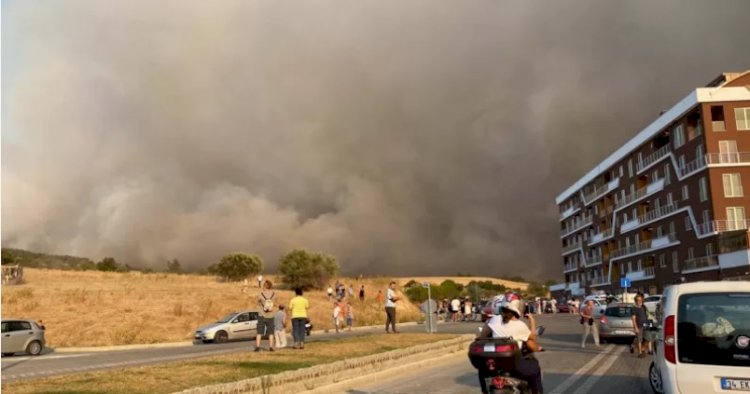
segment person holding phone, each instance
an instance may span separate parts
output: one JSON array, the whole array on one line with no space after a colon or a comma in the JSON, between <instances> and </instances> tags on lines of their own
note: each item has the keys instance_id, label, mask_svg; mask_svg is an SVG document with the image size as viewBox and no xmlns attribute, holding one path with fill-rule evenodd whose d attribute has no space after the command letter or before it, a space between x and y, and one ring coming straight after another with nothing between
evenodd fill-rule
<instances>
[{"instance_id":1,"label":"person holding phone","mask_svg":"<svg viewBox=\"0 0 750 394\"><path fill-rule=\"evenodd\" d=\"M391 281L388 288L386 295L385 307L385 311L387 316L385 328L386 333L394 332L392 333L399 333L396 329L396 312L395 303L400 300L395 291L396 283L395 281ZM389 324L393 330L389 332Z\"/></svg>"}]
</instances>

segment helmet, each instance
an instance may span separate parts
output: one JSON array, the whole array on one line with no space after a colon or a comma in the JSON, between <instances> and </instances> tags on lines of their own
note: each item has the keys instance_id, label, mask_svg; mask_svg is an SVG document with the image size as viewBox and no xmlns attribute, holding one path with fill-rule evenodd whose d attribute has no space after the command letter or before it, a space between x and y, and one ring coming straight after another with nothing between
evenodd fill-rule
<instances>
[{"instance_id":1,"label":"helmet","mask_svg":"<svg viewBox=\"0 0 750 394\"><path fill-rule=\"evenodd\" d=\"M498 297L495 301L493 311L495 315L500 315L503 309L508 310L514 313L518 319L522 314L522 301L519 295L515 293L509 292L502 297Z\"/></svg>"}]
</instances>

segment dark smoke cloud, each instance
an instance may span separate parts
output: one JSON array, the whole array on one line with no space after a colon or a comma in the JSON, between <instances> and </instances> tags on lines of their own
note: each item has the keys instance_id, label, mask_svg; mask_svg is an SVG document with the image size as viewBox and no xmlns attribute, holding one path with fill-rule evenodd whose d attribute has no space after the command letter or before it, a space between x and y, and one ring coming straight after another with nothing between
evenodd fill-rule
<instances>
[{"instance_id":1,"label":"dark smoke cloud","mask_svg":"<svg viewBox=\"0 0 750 394\"><path fill-rule=\"evenodd\" d=\"M280 254L296 246L325 251L340 258L345 273L519 275L538 278L560 277L559 236L555 196L693 88L723 72L749 69L750 1L620 1L443 2L378 0L369 2L129 1L3 2L2 240L5 245L98 258L111 254L121 262L159 267L174 256L193 268L203 267L231 251L258 252L272 267Z\"/></svg>"}]
</instances>

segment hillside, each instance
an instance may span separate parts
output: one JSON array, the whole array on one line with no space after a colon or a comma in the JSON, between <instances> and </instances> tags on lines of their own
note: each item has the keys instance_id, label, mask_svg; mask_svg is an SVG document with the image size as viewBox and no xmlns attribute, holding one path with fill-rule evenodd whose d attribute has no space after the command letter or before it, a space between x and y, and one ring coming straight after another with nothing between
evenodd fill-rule
<instances>
[{"instance_id":1,"label":"hillside","mask_svg":"<svg viewBox=\"0 0 750 394\"><path fill-rule=\"evenodd\" d=\"M87 258L63 255L54 255L42 253L32 252L20 249L10 248L2 248L2 264L18 264L25 267L42 268L69 270L77 270L96 269L95 263Z\"/></svg>"}]
</instances>

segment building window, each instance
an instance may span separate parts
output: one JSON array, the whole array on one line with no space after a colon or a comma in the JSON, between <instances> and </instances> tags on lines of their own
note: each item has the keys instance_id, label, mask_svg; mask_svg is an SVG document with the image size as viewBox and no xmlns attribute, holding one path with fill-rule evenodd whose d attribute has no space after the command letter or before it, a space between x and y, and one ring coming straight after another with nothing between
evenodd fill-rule
<instances>
[{"instance_id":1,"label":"building window","mask_svg":"<svg viewBox=\"0 0 750 394\"><path fill-rule=\"evenodd\" d=\"M652 178L654 181L658 179L659 179L658 172L658 170L654 170L652 173Z\"/></svg>"},{"instance_id":2,"label":"building window","mask_svg":"<svg viewBox=\"0 0 750 394\"><path fill-rule=\"evenodd\" d=\"M724 163L735 163L739 162L739 156L738 151L737 144L736 140L719 140L719 153L718 162L723 164Z\"/></svg>"},{"instance_id":3,"label":"building window","mask_svg":"<svg viewBox=\"0 0 750 394\"><path fill-rule=\"evenodd\" d=\"M659 257L659 264L660 268L666 268L666 258L665 254L660 254Z\"/></svg>"},{"instance_id":4,"label":"building window","mask_svg":"<svg viewBox=\"0 0 750 394\"><path fill-rule=\"evenodd\" d=\"M691 225L691 221L689 216L686 216L684 220L685 228L686 231L688 231L692 229Z\"/></svg>"},{"instance_id":5,"label":"building window","mask_svg":"<svg viewBox=\"0 0 750 394\"><path fill-rule=\"evenodd\" d=\"M663 169L664 171L664 173L665 185L670 183L670 175L669 164L665 164Z\"/></svg>"},{"instance_id":6,"label":"building window","mask_svg":"<svg viewBox=\"0 0 750 394\"><path fill-rule=\"evenodd\" d=\"M669 224L669 234L675 234L675 225L674 221L671 221Z\"/></svg>"},{"instance_id":7,"label":"building window","mask_svg":"<svg viewBox=\"0 0 750 394\"><path fill-rule=\"evenodd\" d=\"M685 144L685 140L684 127L682 124L676 126L673 130L673 135L674 149L678 149L679 148L683 145Z\"/></svg>"},{"instance_id":8,"label":"building window","mask_svg":"<svg viewBox=\"0 0 750 394\"><path fill-rule=\"evenodd\" d=\"M735 230L742 229L746 228L745 223L745 211L744 207L726 207L727 219L727 230Z\"/></svg>"},{"instance_id":9,"label":"building window","mask_svg":"<svg viewBox=\"0 0 750 394\"><path fill-rule=\"evenodd\" d=\"M624 176L624 170L623 165L620 165L619 168L619 176L622 177Z\"/></svg>"},{"instance_id":10,"label":"building window","mask_svg":"<svg viewBox=\"0 0 750 394\"><path fill-rule=\"evenodd\" d=\"M637 208L633 208L632 211L632 217L634 220L638 218L637 212Z\"/></svg>"},{"instance_id":11,"label":"building window","mask_svg":"<svg viewBox=\"0 0 750 394\"><path fill-rule=\"evenodd\" d=\"M724 111L722 106L711 106L712 130L715 132L721 132L725 131Z\"/></svg>"},{"instance_id":12,"label":"building window","mask_svg":"<svg viewBox=\"0 0 750 394\"><path fill-rule=\"evenodd\" d=\"M696 147L696 159L697 159L703 156L704 153L703 144L698 144Z\"/></svg>"},{"instance_id":13,"label":"building window","mask_svg":"<svg viewBox=\"0 0 750 394\"><path fill-rule=\"evenodd\" d=\"M686 163L685 165L685 159L684 155L680 155L678 158L678 166L681 173L683 174Z\"/></svg>"},{"instance_id":14,"label":"building window","mask_svg":"<svg viewBox=\"0 0 750 394\"><path fill-rule=\"evenodd\" d=\"M709 210L703 210L702 215L703 223L709 223L710 221L710 214Z\"/></svg>"},{"instance_id":15,"label":"building window","mask_svg":"<svg viewBox=\"0 0 750 394\"><path fill-rule=\"evenodd\" d=\"M743 197L743 192L741 182L740 173L732 173L730 174L722 174L723 181L724 195L726 197Z\"/></svg>"},{"instance_id":16,"label":"building window","mask_svg":"<svg viewBox=\"0 0 750 394\"><path fill-rule=\"evenodd\" d=\"M667 205L672 205L673 203L673 196L671 192L670 191L667 195Z\"/></svg>"},{"instance_id":17,"label":"building window","mask_svg":"<svg viewBox=\"0 0 750 394\"><path fill-rule=\"evenodd\" d=\"M631 177L633 176L633 166L632 159L629 159L628 162L628 176Z\"/></svg>"},{"instance_id":18,"label":"building window","mask_svg":"<svg viewBox=\"0 0 750 394\"><path fill-rule=\"evenodd\" d=\"M679 262L678 253L677 251L673 251L672 254L672 258L673 272L678 273L676 272L680 272L679 267Z\"/></svg>"},{"instance_id":19,"label":"building window","mask_svg":"<svg viewBox=\"0 0 750 394\"><path fill-rule=\"evenodd\" d=\"M688 200L689 198L689 190L688 185L683 185L682 190L682 200Z\"/></svg>"},{"instance_id":20,"label":"building window","mask_svg":"<svg viewBox=\"0 0 750 394\"><path fill-rule=\"evenodd\" d=\"M750 108L737 108L733 111L735 112L736 128L738 130L750 130Z\"/></svg>"},{"instance_id":21,"label":"building window","mask_svg":"<svg viewBox=\"0 0 750 394\"><path fill-rule=\"evenodd\" d=\"M637 271L642 271L643 269L643 264L641 259L638 259L637 262Z\"/></svg>"},{"instance_id":22,"label":"building window","mask_svg":"<svg viewBox=\"0 0 750 394\"><path fill-rule=\"evenodd\" d=\"M620 276L625 275L625 267L624 263L623 263L619 264L619 266Z\"/></svg>"},{"instance_id":23,"label":"building window","mask_svg":"<svg viewBox=\"0 0 750 394\"><path fill-rule=\"evenodd\" d=\"M628 263L627 269L627 273L629 273L633 271L632 267L632 263L630 260Z\"/></svg>"},{"instance_id":24,"label":"building window","mask_svg":"<svg viewBox=\"0 0 750 394\"><path fill-rule=\"evenodd\" d=\"M694 249L693 247L689 247L688 250L688 260L692 260L694 257Z\"/></svg>"},{"instance_id":25,"label":"building window","mask_svg":"<svg viewBox=\"0 0 750 394\"><path fill-rule=\"evenodd\" d=\"M714 253L713 244L711 243L705 244L706 256L712 256Z\"/></svg>"},{"instance_id":26,"label":"building window","mask_svg":"<svg viewBox=\"0 0 750 394\"><path fill-rule=\"evenodd\" d=\"M701 177L699 181L699 193L700 201L703 202L708 200L707 185L706 179L705 177Z\"/></svg>"}]
</instances>

